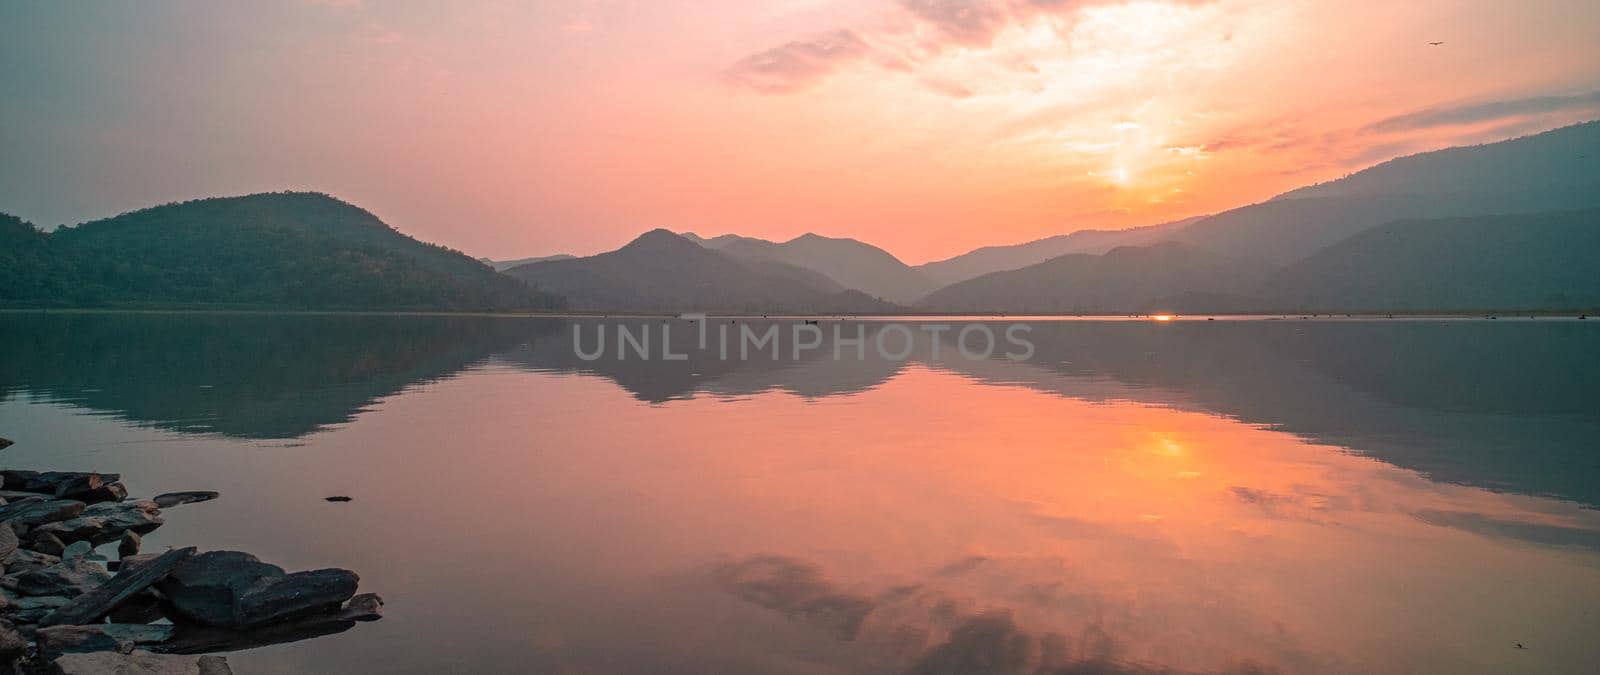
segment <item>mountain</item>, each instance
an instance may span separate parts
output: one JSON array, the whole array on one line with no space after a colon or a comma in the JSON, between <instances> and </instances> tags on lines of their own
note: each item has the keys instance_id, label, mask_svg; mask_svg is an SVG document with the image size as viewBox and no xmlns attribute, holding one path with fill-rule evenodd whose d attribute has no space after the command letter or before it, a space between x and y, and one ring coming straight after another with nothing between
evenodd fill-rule
<instances>
[{"instance_id":1,"label":"mountain","mask_svg":"<svg viewBox=\"0 0 1600 675\"><path fill-rule=\"evenodd\" d=\"M181 306L316 309L446 310L556 309L562 300L499 274L459 252L418 241L393 230L371 213L327 195L312 193L269 193L168 204L44 233L13 217L0 218L0 238L6 239L7 281L0 289L0 306Z\"/></svg>"},{"instance_id":2,"label":"mountain","mask_svg":"<svg viewBox=\"0 0 1600 675\"><path fill-rule=\"evenodd\" d=\"M684 237L705 247L723 252L744 260L768 259L815 271L836 282L844 288L857 290L895 303L910 304L938 286L933 281L880 248L853 239L825 237L808 233L783 243L733 235L725 235L707 239L688 233Z\"/></svg>"},{"instance_id":3,"label":"mountain","mask_svg":"<svg viewBox=\"0 0 1600 675\"><path fill-rule=\"evenodd\" d=\"M647 232L620 249L589 257L527 264L508 270L504 273L565 296L573 308L584 310L650 312L721 311L761 313L865 313L894 311L896 307L856 291L847 290L812 271L769 258L743 259L717 250L706 248L683 236L659 229Z\"/></svg>"},{"instance_id":4,"label":"mountain","mask_svg":"<svg viewBox=\"0 0 1600 675\"><path fill-rule=\"evenodd\" d=\"M1444 218L1578 209L1600 207L1600 122L1589 122L1530 136L1479 146L1454 148L1394 159L1335 181L1291 191L1269 201L1202 218L1173 235L1174 240L1187 242L1226 256L1283 266L1304 259L1321 249L1370 228L1399 220Z\"/></svg>"},{"instance_id":5,"label":"mountain","mask_svg":"<svg viewBox=\"0 0 1600 675\"><path fill-rule=\"evenodd\" d=\"M1274 307L1331 311L1373 311L1406 310L1469 311L1527 309L1600 309L1600 273L1596 272L1595 261L1600 259L1600 208L1576 211L1396 222L1373 228L1329 247L1273 275L1257 294Z\"/></svg>"},{"instance_id":6,"label":"mountain","mask_svg":"<svg viewBox=\"0 0 1600 675\"><path fill-rule=\"evenodd\" d=\"M479 258L478 261L488 266L498 272L522 265L530 263L570 259L577 257L569 254L557 254L555 255L523 258L519 259L498 261L487 258Z\"/></svg>"},{"instance_id":7,"label":"mountain","mask_svg":"<svg viewBox=\"0 0 1600 675\"><path fill-rule=\"evenodd\" d=\"M1270 268L1226 258L1190 245L1169 242L1139 247L1119 247L1102 255L1070 254L1016 270L995 272L939 289L917 304L920 310L966 312L1109 314L1140 313L1159 310L1210 311L1201 305L1229 303L1231 299L1255 288L1271 272Z\"/></svg>"},{"instance_id":8,"label":"mountain","mask_svg":"<svg viewBox=\"0 0 1600 675\"><path fill-rule=\"evenodd\" d=\"M1121 230L1082 230L1019 244L983 247L948 259L919 265L915 268L939 285L947 285L998 271L1018 269L1066 254L1101 254L1121 246L1142 246L1160 242L1200 218L1190 218L1177 221Z\"/></svg>"}]
</instances>

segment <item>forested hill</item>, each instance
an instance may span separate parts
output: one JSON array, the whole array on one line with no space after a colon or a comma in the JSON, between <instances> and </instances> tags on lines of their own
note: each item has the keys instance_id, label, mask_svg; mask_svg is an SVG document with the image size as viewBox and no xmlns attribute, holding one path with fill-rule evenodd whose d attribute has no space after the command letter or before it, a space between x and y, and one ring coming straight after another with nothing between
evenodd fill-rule
<instances>
[{"instance_id":1,"label":"forested hill","mask_svg":"<svg viewBox=\"0 0 1600 675\"><path fill-rule=\"evenodd\" d=\"M16 217L0 214L0 307L225 307L234 308L418 310L534 310L562 308L562 299L503 275L461 253L407 237L359 207L320 193L268 193L237 197L204 199L155 207L45 233Z\"/></svg>"}]
</instances>

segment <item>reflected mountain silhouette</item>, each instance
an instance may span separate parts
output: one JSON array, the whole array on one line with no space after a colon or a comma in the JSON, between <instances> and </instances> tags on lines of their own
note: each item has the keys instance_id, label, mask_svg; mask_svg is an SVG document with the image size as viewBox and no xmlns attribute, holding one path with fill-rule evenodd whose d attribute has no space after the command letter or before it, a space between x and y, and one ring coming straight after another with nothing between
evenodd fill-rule
<instances>
[{"instance_id":1,"label":"reflected mountain silhouette","mask_svg":"<svg viewBox=\"0 0 1600 675\"><path fill-rule=\"evenodd\" d=\"M188 433L211 433L250 439L296 439L328 425L346 422L379 399L416 384L448 377L493 353L509 349L554 326L547 322L488 317L343 315L0 313L0 401L20 395L86 408L140 425Z\"/></svg>"},{"instance_id":2,"label":"reflected mountain silhouette","mask_svg":"<svg viewBox=\"0 0 1600 675\"><path fill-rule=\"evenodd\" d=\"M641 402L656 404L701 395L736 398L776 391L817 399L871 390L914 365L952 372L985 384L1020 386L1085 401L1123 400L1223 415L1355 451L1450 482L1600 505L1600 454L1593 449L1600 432L1600 353L1593 321L1394 321L1034 322L1028 336L1037 352L1025 362L994 357L971 361L960 356L950 332L936 344L920 331L907 360L883 359L872 345L885 323L839 322L844 337L866 336L865 359L849 344L840 345L843 359L834 360L834 322L821 320L822 345L792 359L789 321L710 319L708 350L697 349L701 326L682 319L559 319L545 318L314 315L0 314L0 392L78 406L146 425L172 430L261 439L290 439L349 420L382 397L483 364L541 372L581 374L609 379ZM617 358L615 326L650 330L652 359ZM745 325L759 334L775 324L781 330L777 358L763 350L740 359L736 337ZM608 348L598 360L582 360L574 346L574 325L591 352L601 325L608 326ZM660 360L662 330L685 361ZM728 359L719 358L716 336L725 324L731 337Z\"/></svg>"}]
</instances>

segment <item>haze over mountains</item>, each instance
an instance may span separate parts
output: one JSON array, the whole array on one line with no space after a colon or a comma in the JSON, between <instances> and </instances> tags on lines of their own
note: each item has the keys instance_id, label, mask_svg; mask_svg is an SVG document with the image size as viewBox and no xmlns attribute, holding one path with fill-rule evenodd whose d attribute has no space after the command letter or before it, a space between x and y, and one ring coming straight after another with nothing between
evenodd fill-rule
<instances>
[{"instance_id":1,"label":"haze over mountains","mask_svg":"<svg viewBox=\"0 0 1600 675\"><path fill-rule=\"evenodd\" d=\"M571 310L636 312L877 313L908 311L982 313L1308 312L1536 310L1600 309L1600 236L1600 122L1589 122L1518 139L1397 158L1334 181L1290 191L1267 201L1199 218L1119 231L1080 231L1016 245L986 247L946 260L913 267L867 242L808 234L783 242L730 235L708 238L653 229L616 251L586 257L556 256L499 262L481 261L401 235L366 211L319 193L283 193L201 200L147 209L46 234L15 217L0 216L0 306L214 306L325 309Z\"/></svg>"}]
</instances>

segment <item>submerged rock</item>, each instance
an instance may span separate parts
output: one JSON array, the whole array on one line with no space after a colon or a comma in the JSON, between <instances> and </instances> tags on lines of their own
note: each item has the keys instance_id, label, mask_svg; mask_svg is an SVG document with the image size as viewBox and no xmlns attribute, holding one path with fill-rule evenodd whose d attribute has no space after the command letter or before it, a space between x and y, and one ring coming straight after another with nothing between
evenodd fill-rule
<instances>
[{"instance_id":1,"label":"submerged rock","mask_svg":"<svg viewBox=\"0 0 1600 675\"><path fill-rule=\"evenodd\" d=\"M382 617L383 600L375 593L364 593L352 597L339 614L340 618L353 621L373 621Z\"/></svg>"},{"instance_id":2,"label":"submerged rock","mask_svg":"<svg viewBox=\"0 0 1600 675\"><path fill-rule=\"evenodd\" d=\"M50 664L57 675L233 675L225 658L216 656L192 656L156 654L145 651L134 651L128 654L112 652L101 652L61 655Z\"/></svg>"},{"instance_id":3,"label":"submerged rock","mask_svg":"<svg viewBox=\"0 0 1600 675\"><path fill-rule=\"evenodd\" d=\"M168 508L185 504L209 501L219 497L219 493L214 491L182 491L178 492L167 493L154 497L152 501L162 508Z\"/></svg>"},{"instance_id":4,"label":"submerged rock","mask_svg":"<svg viewBox=\"0 0 1600 675\"><path fill-rule=\"evenodd\" d=\"M234 629L250 628L304 615L335 610L354 595L360 579L354 572L341 569L326 569L286 574L282 568L262 562L253 555L235 551L214 551L195 556L186 561L159 584L158 588L178 613L198 623Z\"/></svg>"}]
</instances>

